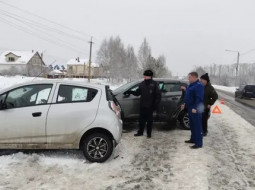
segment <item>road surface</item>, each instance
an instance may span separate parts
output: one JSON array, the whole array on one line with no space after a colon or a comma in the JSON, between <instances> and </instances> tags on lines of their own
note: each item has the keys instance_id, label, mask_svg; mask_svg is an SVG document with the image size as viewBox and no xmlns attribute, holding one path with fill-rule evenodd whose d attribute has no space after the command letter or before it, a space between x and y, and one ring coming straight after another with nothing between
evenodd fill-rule
<instances>
[{"instance_id":1,"label":"road surface","mask_svg":"<svg viewBox=\"0 0 255 190\"><path fill-rule=\"evenodd\" d=\"M219 99L224 98L225 102L226 105L228 106L239 115L254 126L255 126L255 109L245 105L239 102L237 102L232 94L217 90L218 96L219 94Z\"/></svg>"}]
</instances>

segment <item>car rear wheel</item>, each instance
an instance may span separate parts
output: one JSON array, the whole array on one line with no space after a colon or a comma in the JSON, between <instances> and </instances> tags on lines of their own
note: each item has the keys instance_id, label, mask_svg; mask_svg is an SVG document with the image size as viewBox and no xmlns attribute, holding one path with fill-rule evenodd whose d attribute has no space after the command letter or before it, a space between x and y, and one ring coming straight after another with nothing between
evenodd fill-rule
<instances>
[{"instance_id":1,"label":"car rear wheel","mask_svg":"<svg viewBox=\"0 0 255 190\"><path fill-rule=\"evenodd\" d=\"M101 163L107 160L111 155L113 151L113 143L111 139L108 135L101 133L94 133L85 138L82 145L83 145L82 148L85 158L91 162L97 162Z\"/></svg>"},{"instance_id":2,"label":"car rear wheel","mask_svg":"<svg viewBox=\"0 0 255 190\"><path fill-rule=\"evenodd\" d=\"M184 129L189 130L190 130L189 117L187 112L185 113L184 114L181 120L181 123Z\"/></svg>"}]
</instances>

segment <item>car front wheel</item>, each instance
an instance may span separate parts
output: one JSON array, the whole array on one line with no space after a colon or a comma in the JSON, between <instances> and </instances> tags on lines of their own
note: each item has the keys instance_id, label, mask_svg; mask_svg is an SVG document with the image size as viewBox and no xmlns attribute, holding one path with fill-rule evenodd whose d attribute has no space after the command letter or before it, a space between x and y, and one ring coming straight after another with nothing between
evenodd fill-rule
<instances>
[{"instance_id":1,"label":"car front wheel","mask_svg":"<svg viewBox=\"0 0 255 190\"><path fill-rule=\"evenodd\" d=\"M184 128L185 129L190 130L190 126L188 113L187 112L183 115L181 123Z\"/></svg>"},{"instance_id":2,"label":"car front wheel","mask_svg":"<svg viewBox=\"0 0 255 190\"><path fill-rule=\"evenodd\" d=\"M107 160L111 155L113 151L113 143L111 139L109 136L102 133L95 133L90 135L84 139L82 148L85 158L91 162L97 162L101 163Z\"/></svg>"}]
</instances>

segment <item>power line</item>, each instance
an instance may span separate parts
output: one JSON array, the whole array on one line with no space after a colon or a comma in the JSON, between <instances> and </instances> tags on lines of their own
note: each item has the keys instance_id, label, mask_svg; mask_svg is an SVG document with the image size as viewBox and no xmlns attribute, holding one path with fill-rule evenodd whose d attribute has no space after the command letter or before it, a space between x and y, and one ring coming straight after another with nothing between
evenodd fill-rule
<instances>
[{"instance_id":1,"label":"power line","mask_svg":"<svg viewBox=\"0 0 255 190\"><path fill-rule=\"evenodd\" d=\"M31 26L35 28L37 30L44 30L40 32L45 33L49 33L49 31L56 32L58 34L63 35L74 38L84 41L84 39L78 38L77 38L74 36L66 33L54 28L42 24L26 18L3 10L1 8L0 10L0 14L11 19L16 21L22 24L26 25L30 27Z\"/></svg>"},{"instance_id":2,"label":"power line","mask_svg":"<svg viewBox=\"0 0 255 190\"><path fill-rule=\"evenodd\" d=\"M19 11L38 18L44 21L46 21L46 23L38 22L29 18L29 19L23 16L22 16L0 9L0 14L5 17L7 18L4 19L3 17L2 22L3 22L8 25L26 33L28 33L47 42L54 43L54 45L59 45L63 48L65 47L64 46L80 54L85 54L81 50L76 48L78 44L72 44L56 37L55 36L53 40L51 37L51 32L53 32L63 36L69 37L73 39L80 40L84 41L86 39L82 36L87 35L89 34L84 34L84 33L64 25L55 22L37 15L33 13L15 6L5 2L1 1L0 2L3 4L15 9ZM47 22L53 24L55 25L50 27L47 23L46 25ZM59 27L63 29L60 29L55 27L57 26ZM34 33L33 31L34 29L37 33ZM12 22L7 19L9 19L13 20ZM93 36L94 40L98 39L94 37ZM28 28L24 27L26 26L30 27ZM38 34L39 31L42 34ZM68 30L67 31L63 30L64 29ZM72 31L72 33L69 32Z\"/></svg>"},{"instance_id":3,"label":"power line","mask_svg":"<svg viewBox=\"0 0 255 190\"><path fill-rule=\"evenodd\" d=\"M65 44L62 43L64 42L59 42L46 36L43 36L39 34L34 33L34 32L27 28L23 26L18 25L12 22L7 19L3 18L1 18L0 21L5 23L6 24L11 26L26 33L28 33L39 38L51 43L56 44L54 45L59 45L63 47L64 46L68 47L68 48L73 50L73 51L81 53L80 50L78 50L69 45Z\"/></svg>"},{"instance_id":4,"label":"power line","mask_svg":"<svg viewBox=\"0 0 255 190\"><path fill-rule=\"evenodd\" d=\"M255 49L252 49L246 52L241 54L243 56L252 52L255 51Z\"/></svg>"},{"instance_id":5,"label":"power line","mask_svg":"<svg viewBox=\"0 0 255 190\"><path fill-rule=\"evenodd\" d=\"M73 32L82 36L86 35L87 36L92 36L88 34L85 34L82 32L69 27L62 24L60 24L56 22L50 20L42 17L26 10L20 8L5 2L1 1L0 2L0 3L4 4L15 9L25 13L33 16L48 22L59 26Z\"/></svg>"}]
</instances>

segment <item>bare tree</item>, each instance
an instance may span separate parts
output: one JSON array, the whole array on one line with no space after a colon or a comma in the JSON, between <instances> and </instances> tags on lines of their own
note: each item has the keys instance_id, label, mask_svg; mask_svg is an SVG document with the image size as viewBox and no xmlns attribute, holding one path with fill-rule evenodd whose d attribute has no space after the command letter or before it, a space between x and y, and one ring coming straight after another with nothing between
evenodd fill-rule
<instances>
[{"instance_id":1,"label":"bare tree","mask_svg":"<svg viewBox=\"0 0 255 190\"><path fill-rule=\"evenodd\" d=\"M145 37L144 40L141 45L138 52L138 58L137 56L138 61L138 65L141 70L143 70L147 68L148 63L147 63L149 58L151 57L151 49Z\"/></svg>"},{"instance_id":2,"label":"bare tree","mask_svg":"<svg viewBox=\"0 0 255 190\"><path fill-rule=\"evenodd\" d=\"M166 66L166 58L162 55L157 58L152 57L151 53L151 49L146 39L142 43L138 52L138 57L135 56L134 48L130 45L126 48L118 35L116 38L111 37L109 40L105 39L102 43L98 52L97 53L97 63L101 64L104 69L104 75L108 77L110 80L120 82L124 79L129 81L133 79L141 78L142 72L146 69L152 69L154 72L156 77L170 77L171 73Z\"/></svg>"},{"instance_id":3,"label":"bare tree","mask_svg":"<svg viewBox=\"0 0 255 190\"><path fill-rule=\"evenodd\" d=\"M207 72L209 73L211 80L214 84L229 86L233 86L235 85L239 86L244 84L254 84L255 82L255 63L251 64L252 63L241 63L238 70L236 70L236 64L226 65L217 65L215 64L203 67L202 69Z\"/></svg>"},{"instance_id":4,"label":"bare tree","mask_svg":"<svg viewBox=\"0 0 255 190\"><path fill-rule=\"evenodd\" d=\"M134 49L133 47L129 45L127 48L126 53L126 58L124 74L126 79L128 79L130 81L134 79L137 79L139 76L139 70L137 62L137 59L135 54Z\"/></svg>"}]
</instances>

